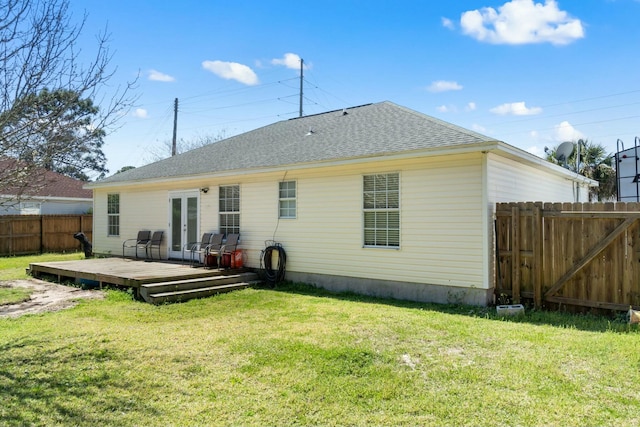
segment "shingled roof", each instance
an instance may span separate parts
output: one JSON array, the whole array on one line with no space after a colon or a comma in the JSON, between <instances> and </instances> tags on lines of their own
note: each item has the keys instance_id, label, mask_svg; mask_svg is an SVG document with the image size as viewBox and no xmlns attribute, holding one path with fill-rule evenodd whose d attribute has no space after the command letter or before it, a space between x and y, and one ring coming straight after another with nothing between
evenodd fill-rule
<instances>
[{"instance_id":1,"label":"shingled roof","mask_svg":"<svg viewBox=\"0 0 640 427\"><path fill-rule=\"evenodd\" d=\"M60 198L93 199L93 191L82 187L87 183L55 172L46 170L33 171L29 182L24 183L24 189L17 186L6 186L0 188L0 195L5 196L14 196L19 194L23 196L46 198ZM20 166L18 161L6 159L0 159L0 168L2 168L4 175L11 175L10 169Z\"/></svg>"},{"instance_id":2,"label":"shingled roof","mask_svg":"<svg viewBox=\"0 0 640 427\"><path fill-rule=\"evenodd\" d=\"M269 168L390 155L419 150L454 147L495 141L494 139L389 102L381 102L282 121L251 131L151 164L114 175L96 183L96 185L183 177L257 168Z\"/></svg>"}]
</instances>

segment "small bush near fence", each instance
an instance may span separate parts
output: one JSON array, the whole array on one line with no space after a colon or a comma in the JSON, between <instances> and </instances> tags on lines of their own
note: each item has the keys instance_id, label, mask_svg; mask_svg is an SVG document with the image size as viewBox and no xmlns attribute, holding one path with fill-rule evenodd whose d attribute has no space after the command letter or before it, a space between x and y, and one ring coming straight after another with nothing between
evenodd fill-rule
<instances>
[{"instance_id":1,"label":"small bush near fence","mask_svg":"<svg viewBox=\"0 0 640 427\"><path fill-rule=\"evenodd\" d=\"M72 237L75 233L82 232L86 235L88 240L92 242L92 215L9 215L0 217L0 256L9 256L48 252L66 252L83 250L80 242Z\"/></svg>"}]
</instances>

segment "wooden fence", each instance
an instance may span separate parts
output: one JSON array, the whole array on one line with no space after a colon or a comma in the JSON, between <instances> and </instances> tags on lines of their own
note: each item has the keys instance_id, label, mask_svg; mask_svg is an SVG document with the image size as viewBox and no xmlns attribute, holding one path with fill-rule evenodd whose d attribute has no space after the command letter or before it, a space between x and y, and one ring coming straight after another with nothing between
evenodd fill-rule
<instances>
[{"instance_id":1,"label":"wooden fence","mask_svg":"<svg viewBox=\"0 0 640 427\"><path fill-rule=\"evenodd\" d=\"M554 203L531 202L527 203L502 203L496 205L496 295L508 295L515 304L523 298L532 299L536 307L550 307L567 306L573 309L582 308L617 310L627 310L631 305L640 307L640 203Z\"/></svg>"},{"instance_id":2,"label":"wooden fence","mask_svg":"<svg viewBox=\"0 0 640 427\"><path fill-rule=\"evenodd\" d=\"M9 215L0 217L0 256L20 255L47 252L66 252L82 250L81 243L72 236L78 232L83 232L89 241L92 241L92 215Z\"/></svg>"}]
</instances>

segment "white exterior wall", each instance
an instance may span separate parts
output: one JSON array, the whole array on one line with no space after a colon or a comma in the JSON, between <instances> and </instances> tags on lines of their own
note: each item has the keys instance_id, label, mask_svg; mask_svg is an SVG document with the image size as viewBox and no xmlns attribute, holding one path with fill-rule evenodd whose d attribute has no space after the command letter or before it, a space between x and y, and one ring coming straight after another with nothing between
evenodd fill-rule
<instances>
[{"instance_id":1,"label":"white exterior wall","mask_svg":"<svg viewBox=\"0 0 640 427\"><path fill-rule=\"evenodd\" d=\"M488 201L491 206L501 202L543 201L548 202L572 202L577 201L588 202L588 189L581 185L579 195L576 195L576 186L568 177L556 175L494 154L487 154L487 160L488 168L487 187L489 199Z\"/></svg>"},{"instance_id":2,"label":"white exterior wall","mask_svg":"<svg viewBox=\"0 0 640 427\"><path fill-rule=\"evenodd\" d=\"M94 188L94 252L121 255L123 239L134 237L139 229L164 230L168 234L168 192L209 187L208 194L200 193L201 231L217 231L218 217L218 185L240 184L241 202L241 247L246 253L246 266L260 267L260 253L268 239L282 244L287 254L287 271L341 277L445 286L449 287L487 289L489 285L483 272L486 258L486 229L483 208L483 171L482 154L469 154L295 170L266 174L237 176L227 179L108 189ZM395 172L400 173L401 221L401 249L363 248L362 175ZM278 183L284 180L297 182L297 219L278 219ZM107 237L106 197L108 193L120 193L120 237Z\"/></svg>"},{"instance_id":3,"label":"white exterior wall","mask_svg":"<svg viewBox=\"0 0 640 427\"><path fill-rule=\"evenodd\" d=\"M92 200L66 199L52 199L34 198L32 199L23 199L22 202L28 203L32 202L40 204L40 212L35 214L46 215L54 215L58 214L73 215L87 214L92 207ZM11 201L4 204L0 204L0 215L21 215L20 203Z\"/></svg>"}]
</instances>

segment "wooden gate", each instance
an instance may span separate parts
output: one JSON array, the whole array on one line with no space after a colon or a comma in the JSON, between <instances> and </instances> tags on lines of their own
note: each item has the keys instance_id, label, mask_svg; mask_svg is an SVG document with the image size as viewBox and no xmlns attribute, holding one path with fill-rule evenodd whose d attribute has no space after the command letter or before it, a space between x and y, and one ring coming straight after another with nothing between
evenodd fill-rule
<instances>
[{"instance_id":1,"label":"wooden gate","mask_svg":"<svg viewBox=\"0 0 640 427\"><path fill-rule=\"evenodd\" d=\"M613 310L626 310L631 305L635 307L640 306L640 203L554 203L529 202L525 203L501 203L496 205L496 293L498 297L507 295L516 304L524 298L533 300L535 307L565 306L597 308Z\"/></svg>"}]
</instances>

